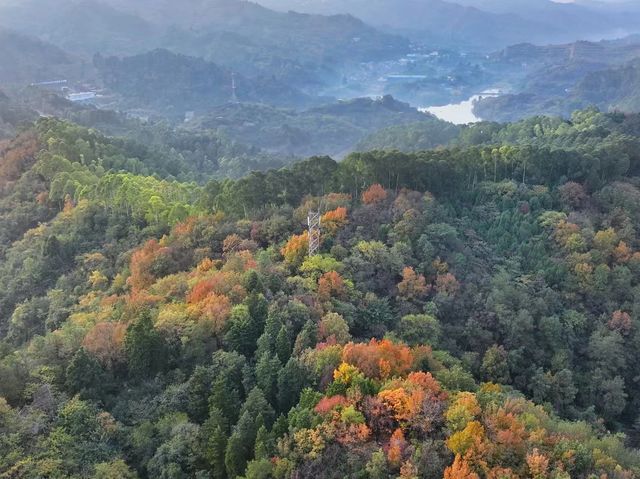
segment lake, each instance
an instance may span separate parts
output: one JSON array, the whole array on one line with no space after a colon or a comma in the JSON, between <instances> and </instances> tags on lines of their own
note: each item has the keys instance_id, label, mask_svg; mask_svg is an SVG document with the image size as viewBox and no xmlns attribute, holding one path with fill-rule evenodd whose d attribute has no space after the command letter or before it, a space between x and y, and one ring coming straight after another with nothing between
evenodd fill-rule
<instances>
[{"instance_id":1,"label":"lake","mask_svg":"<svg viewBox=\"0 0 640 479\"><path fill-rule=\"evenodd\" d=\"M466 100L459 103L445 105L420 108L420 111L431 113L440 119L449 122L460 125L482 121L482 119L474 114L473 109L474 103L475 101L488 96L496 96L500 94L500 90L489 90L473 96Z\"/></svg>"}]
</instances>

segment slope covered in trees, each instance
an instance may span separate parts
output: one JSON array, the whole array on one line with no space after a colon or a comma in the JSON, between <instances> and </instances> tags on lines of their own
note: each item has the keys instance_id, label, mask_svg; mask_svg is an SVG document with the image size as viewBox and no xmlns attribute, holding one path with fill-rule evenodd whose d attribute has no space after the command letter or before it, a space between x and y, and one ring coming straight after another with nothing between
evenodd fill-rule
<instances>
[{"instance_id":1,"label":"slope covered in trees","mask_svg":"<svg viewBox=\"0 0 640 479\"><path fill-rule=\"evenodd\" d=\"M640 46L636 37L630 37L626 40L595 42L578 42L566 45L554 45L545 47L529 45L515 45L490 56L488 64L499 71L503 71L507 78L511 78L511 93L497 97L485 97L475 105L475 112L483 118L498 121L514 121L534 115L561 115L567 117L575 110L595 106L607 111L637 112L640 99L638 68L638 57Z\"/></svg>"},{"instance_id":2,"label":"slope covered in trees","mask_svg":"<svg viewBox=\"0 0 640 479\"><path fill-rule=\"evenodd\" d=\"M202 128L222 132L230 138L240 142L248 142L252 145L270 152L301 157L313 155L342 155L353 150L357 143L371 133L391 125L404 125L409 123L426 121L441 123L432 116L395 99L389 95L377 99L363 98L341 101L299 111L274 107L262 104L248 104L228 103L214 108L206 115L195 120L190 128Z\"/></svg>"},{"instance_id":3,"label":"slope covered in trees","mask_svg":"<svg viewBox=\"0 0 640 479\"><path fill-rule=\"evenodd\" d=\"M251 478L384 478L635 478L640 472L636 367L640 360L638 310L640 288L639 117L584 111L567 120L539 118L517 124L460 130L457 147L411 153L384 151L355 153L338 163L324 156L235 180L208 180L187 157L181 163L132 142L107 137L58 120L43 119L0 149L0 477ZM319 255L308 257L307 211L322 209L323 238Z\"/></svg>"},{"instance_id":4,"label":"slope covered in trees","mask_svg":"<svg viewBox=\"0 0 640 479\"><path fill-rule=\"evenodd\" d=\"M174 54L166 50L157 50L137 56L122 58L96 56L94 62L106 87L122 95L125 100L119 109L141 108L155 110L171 118L183 119L185 111L205 112L218 105L230 102L235 93L238 101L257 103L261 102L288 107L302 107L311 105L312 98L293 88L274 80L264 79L248 79L229 70L197 58ZM233 84L237 87L234 93Z\"/></svg>"},{"instance_id":5,"label":"slope covered in trees","mask_svg":"<svg viewBox=\"0 0 640 479\"><path fill-rule=\"evenodd\" d=\"M275 12L252 2L241 0L225 0L172 2L168 1L134 2L82 0L59 0L53 10L44 0L26 0L21 2L6 2L0 6L0 25L44 39L67 51L90 58L96 53L121 56L134 55L161 48L201 58L232 69L247 76L273 76L292 85L318 85L327 80L337 81L342 67L362 62L392 59L408 52L409 42L401 37L381 32L348 15L325 16Z\"/></svg>"}]
</instances>

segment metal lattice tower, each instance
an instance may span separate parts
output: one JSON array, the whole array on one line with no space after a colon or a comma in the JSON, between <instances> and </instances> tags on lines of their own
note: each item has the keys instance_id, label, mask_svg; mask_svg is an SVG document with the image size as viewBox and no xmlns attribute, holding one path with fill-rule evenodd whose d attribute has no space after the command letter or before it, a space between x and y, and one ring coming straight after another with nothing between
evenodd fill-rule
<instances>
[{"instance_id":1,"label":"metal lattice tower","mask_svg":"<svg viewBox=\"0 0 640 479\"><path fill-rule=\"evenodd\" d=\"M309 245L309 256L317 255L320 249L321 235L321 216L319 211L309 211L308 216L308 223Z\"/></svg>"},{"instance_id":2,"label":"metal lattice tower","mask_svg":"<svg viewBox=\"0 0 640 479\"><path fill-rule=\"evenodd\" d=\"M232 72L232 93L231 102L234 103L238 103L239 101L237 96L237 92L236 77L235 72Z\"/></svg>"}]
</instances>

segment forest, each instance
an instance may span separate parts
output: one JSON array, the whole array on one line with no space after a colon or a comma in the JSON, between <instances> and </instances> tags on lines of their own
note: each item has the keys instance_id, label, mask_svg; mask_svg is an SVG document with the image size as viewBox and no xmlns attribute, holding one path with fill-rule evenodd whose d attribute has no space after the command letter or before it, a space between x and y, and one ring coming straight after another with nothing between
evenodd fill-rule
<instances>
[{"instance_id":1,"label":"forest","mask_svg":"<svg viewBox=\"0 0 640 479\"><path fill-rule=\"evenodd\" d=\"M636 372L640 362L640 115L577 110L570 119L537 117L511 124L484 123L439 129L433 121L413 124L414 134L403 136L399 126L369 140L373 145L338 162L324 155L230 178L198 160L214 144L211 139L158 132L172 148L160 148L139 138L111 136L61 119L43 118L18 128L13 138L0 142L0 478L252 478L533 478L634 478L640 474L640 386ZM321 244L318 254L309 255L308 212L321 211Z\"/></svg>"}]
</instances>

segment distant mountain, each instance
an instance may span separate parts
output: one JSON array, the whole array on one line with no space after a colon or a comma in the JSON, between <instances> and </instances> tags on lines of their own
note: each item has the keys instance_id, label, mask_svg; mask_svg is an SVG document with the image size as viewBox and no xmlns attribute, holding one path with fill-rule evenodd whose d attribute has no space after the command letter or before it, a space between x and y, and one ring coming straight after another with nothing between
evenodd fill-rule
<instances>
[{"instance_id":1,"label":"distant mountain","mask_svg":"<svg viewBox=\"0 0 640 479\"><path fill-rule=\"evenodd\" d=\"M640 112L640 43L632 43L638 38L598 43L582 42L566 45L539 47L531 45L519 45L508 48L492 56L493 68L505 70L505 78L521 75L521 79L512 83L514 87L512 94L491 98L485 98L476 104L476 113L484 119L500 121L512 121L539 114L568 116L572 111L594 105L603 110L619 110L627 112Z\"/></svg>"},{"instance_id":2,"label":"distant mountain","mask_svg":"<svg viewBox=\"0 0 640 479\"><path fill-rule=\"evenodd\" d=\"M483 49L499 48L519 42L554 43L583 39L596 39L622 32L639 31L639 16L592 10L579 5L557 3L546 0L459 0L455 2L440 0L335 0L260 0L267 6L284 10L289 9L318 13L350 13L374 25L382 26L406 33L417 39L443 46L463 46L468 48Z\"/></svg>"},{"instance_id":3,"label":"distant mountain","mask_svg":"<svg viewBox=\"0 0 640 479\"><path fill-rule=\"evenodd\" d=\"M37 37L73 53L90 56L98 52L109 54L132 53L151 49L161 34L160 30L136 16L121 12L102 3L86 0L56 0L54 9L46 0L25 0L14 4L0 4L0 25Z\"/></svg>"},{"instance_id":4,"label":"distant mountain","mask_svg":"<svg viewBox=\"0 0 640 479\"><path fill-rule=\"evenodd\" d=\"M197 56L235 69L247 75L267 75L301 84L321 83L329 78L341 77L339 71L344 65L396 58L408 52L409 42L402 38L379 31L348 15L328 16L275 12L259 5L241 0L190 0L178 2L165 0L136 0L132 1L110 0L101 3L91 0L59 0L55 9L49 8L44 0L26 0L21 3L0 7L0 25L11 25L14 29L35 35L67 50L90 57L96 53L125 56L138 54L158 48L165 48L188 55Z\"/></svg>"},{"instance_id":5,"label":"distant mountain","mask_svg":"<svg viewBox=\"0 0 640 479\"><path fill-rule=\"evenodd\" d=\"M82 66L78 58L72 56L55 46L32 37L16 33L6 29L0 28L0 84L25 84L58 79L66 79L80 75Z\"/></svg>"},{"instance_id":6,"label":"distant mountain","mask_svg":"<svg viewBox=\"0 0 640 479\"><path fill-rule=\"evenodd\" d=\"M314 104L314 99L298 90L270 78L249 79L241 75L234 74L231 70L197 58L173 53L166 50L158 49L151 52L126 58L96 56L94 63L105 86L120 95L123 99L119 104L120 109L139 108L152 109L170 117L183 117L185 111L191 110L202 113L215 106L231 101L234 93L233 86L235 82L237 100L257 103L261 102L296 108Z\"/></svg>"},{"instance_id":7,"label":"distant mountain","mask_svg":"<svg viewBox=\"0 0 640 479\"><path fill-rule=\"evenodd\" d=\"M640 4L635 0L613 0L609 1L595 0L574 0L576 4L584 6L593 10L597 10L607 12L620 12L624 13L629 12L640 12Z\"/></svg>"},{"instance_id":8,"label":"distant mountain","mask_svg":"<svg viewBox=\"0 0 640 479\"><path fill-rule=\"evenodd\" d=\"M615 67L589 73L564 94L551 94L544 92L535 93L529 90L525 90L520 93L485 99L476 104L475 110L478 115L485 119L506 122L521 119L535 115L558 115L567 117L577 109L594 106L604 111L619 111L627 113L633 113L640 112L640 58L620 67Z\"/></svg>"}]
</instances>

